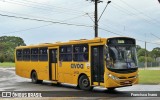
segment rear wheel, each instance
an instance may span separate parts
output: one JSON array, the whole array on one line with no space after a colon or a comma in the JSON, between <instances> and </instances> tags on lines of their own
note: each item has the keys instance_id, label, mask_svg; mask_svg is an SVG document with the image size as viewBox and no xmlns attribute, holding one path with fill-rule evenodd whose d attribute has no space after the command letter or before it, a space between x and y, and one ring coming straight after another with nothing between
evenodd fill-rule
<instances>
[{"instance_id":1,"label":"rear wheel","mask_svg":"<svg viewBox=\"0 0 160 100\"><path fill-rule=\"evenodd\" d=\"M33 71L31 75L32 83L39 84L37 83L42 83L44 81L42 80L38 80L38 77L36 72L34 70L34 73Z\"/></svg>"},{"instance_id":2,"label":"rear wheel","mask_svg":"<svg viewBox=\"0 0 160 100\"><path fill-rule=\"evenodd\" d=\"M79 88L83 90L88 90L86 91L91 90L94 88L91 86L90 87L90 82L87 76L86 75L82 75L79 79L78 84Z\"/></svg>"}]
</instances>

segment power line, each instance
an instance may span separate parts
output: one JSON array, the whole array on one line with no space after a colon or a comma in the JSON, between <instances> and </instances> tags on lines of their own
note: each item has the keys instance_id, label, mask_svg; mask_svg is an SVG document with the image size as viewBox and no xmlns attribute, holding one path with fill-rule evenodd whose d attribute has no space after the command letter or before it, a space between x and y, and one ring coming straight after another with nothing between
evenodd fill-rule
<instances>
[{"instance_id":1,"label":"power line","mask_svg":"<svg viewBox=\"0 0 160 100\"><path fill-rule=\"evenodd\" d=\"M121 36L123 36L124 38L124 36L118 33L105 29L99 27L99 29L104 31L109 32L116 35ZM153 44L160 45L160 43L155 43L142 40L138 39L135 39L138 41L142 42L146 43L144 42L151 44Z\"/></svg>"},{"instance_id":2,"label":"power line","mask_svg":"<svg viewBox=\"0 0 160 100\"><path fill-rule=\"evenodd\" d=\"M73 9L73 6L72 7L72 8L61 7L56 5L55 7L55 5L51 5L43 3L39 3L39 2L24 0L26 1L19 1L11 0L7 1L5 0L5 2L6 2L19 5L30 7L40 9L42 10L53 11L54 8L54 12L57 12L58 10L58 13L72 13L73 15L73 13L77 14L86 13L85 11L77 10L78 9ZM73 4L72 5L76 5L74 4Z\"/></svg>"},{"instance_id":3,"label":"power line","mask_svg":"<svg viewBox=\"0 0 160 100\"><path fill-rule=\"evenodd\" d=\"M17 13L5 11L0 10L0 12L2 12L16 15L21 15L27 17L25 16L29 17L33 17L49 20L47 19L59 21L61 22L65 22L64 21L63 19L63 21L62 21L58 19L53 19L45 17L34 16L26 14ZM73 17L66 19L65 21L69 20L77 19L78 18L82 17L86 17L86 14L82 14L84 15L79 15L75 17Z\"/></svg>"},{"instance_id":4,"label":"power line","mask_svg":"<svg viewBox=\"0 0 160 100\"><path fill-rule=\"evenodd\" d=\"M30 17L34 17L38 18L47 19L56 20L56 19L47 18L43 17L35 16L26 14L18 13L13 12L5 11L0 10L0 12L11 14L23 16L27 17L25 16ZM59 20L57 20L57 21L58 21Z\"/></svg>"},{"instance_id":5,"label":"power line","mask_svg":"<svg viewBox=\"0 0 160 100\"><path fill-rule=\"evenodd\" d=\"M94 26L90 26L78 24L67 23L61 22L47 21L48 20L35 19L24 17L14 16L8 15L0 14L0 16L2 16L14 18L23 19L27 20L31 20L34 21L32 20L42 22L48 22L46 23L50 22L48 23L61 24L74 26L79 26L88 27L92 27ZM119 36L124 36L120 34L109 30L104 29L99 27L100 30L106 31ZM146 41L147 43L160 45L159 43L154 43ZM135 39L141 42L145 42L145 41L137 39ZM31 30L29 29L24 29L27 30ZM38 26L41 27L43 26ZM33 29L35 28L30 28Z\"/></svg>"},{"instance_id":6,"label":"power line","mask_svg":"<svg viewBox=\"0 0 160 100\"><path fill-rule=\"evenodd\" d=\"M35 5L39 4L39 5L51 8L53 8L53 7L67 10L75 11L80 12L85 12L83 11L78 10L74 9L73 10L73 6L75 6L76 5L77 7L77 4L81 6L79 7L82 7L82 4L80 4L81 2L82 1L75 2L71 2L72 6L73 4L72 9L68 8L66 8L58 6L47 4L37 2L28 0L25 0L25 2L30 2L28 3L37 4ZM56 4L59 5L61 4ZM64 6L64 5L63 4L63 6Z\"/></svg>"},{"instance_id":7,"label":"power line","mask_svg":"<svg viewBox=\"0 0 160 100\"><path fill-rule=\"evenodd\" d=\"M160 37L156 36L155 34L151 33L153 36L159 39L160 39Z\"/></svg>"},{"instance_id":8,"label":"power line","mask_svg":"<svg viewBox=\"0 0 160 100\"><path fill-rule=\"evenodd\" d=\"M94 21L91 16L87 13L85 14L88 16L94 23Z\"/></svg>"},{"instance_id":9,"label":"power line","mask_svg":"<svg viewBox=\"0 0 160 100\"><path fill-rule=\"evenodd\" d=\"M2 14L0 14L0 16L8 17L20 19L30 20L35 21L43 22L47 22L57 24L61 24L74 26L78 26L89 27L94 27L92 26L80 24L67 23L63 22L53 21L45 20L33 18L23 17L10 15Z\"/></svg>"},{"instance_id":10,"label":"power line","mask_svg":"<svg viewBox=\"0 0 160 100\"><path fill-rule=\"evenodd\" d=\"M105 29L99 27L100 30L106 31L119 36L124 36L120 34L109 30Z\"/></svg>"},{"instance_id":11,"label":"power line","mask_svg":"<svg viewBox=\"0 0 160 100\"><path fill-rule=\"evenodd\" d=\"M75 11L75 9L69 10L66 9L68 8L64 9L63 10L64 10L66 11L62 11L62 9L62 8L58 10L55 10L56 9L58 9L58 7L54 7L54 10L53 12L53 7L51 8L47 7L49 8L45 7L40 7L26 4L26 3L18 1L19 2L15 1L5 1L7 0L3 1L4 2L12 4L16 4L17 5L29 7L38 9L39 10L43 10L51 12L52 10L52 12L63 13L69 13L76 14L80 14L82 13L79 13L83 11ZM83 13L84 13L85 12L83 12Z\"/></svg>"},{"instance_id":12,"label":"power line","mask_svg":"<svg viewBox=\"0 0 160 100\"><path fill-rule=\"evenodd\" d=\"M152 18L141 11L135 8L122 0L119 1L121 1L126 5L139 13L142 14L150 19L155 21L156 23L159 22L158 20ZM160 23L158 23L158 24L159 24Z\"/></svg>"},{"instance_id":13,"label":"power line","mask_svg":"<svg viewBox=\"0 0 160 100\"><path fill-rule=\"evenodd\" d=\"M36 27L29 28L20 30L14 31L3 33L1 34L7 34L20 32L27 31L40 28L52 25L54 24L46 24L48 25L44 25Z\"/></svg>"},{"instance_id":14,"label":"power line","mask_svg":"<svg viewBox=\"0 0 160 100\"><path fill-rule=\"evenodd\" d=\"M14 31L3 33L4 34L17 33L18 32L27 31L40 28L48 26L53 25L53 23L49 24L48 24L40 26L29 28L20 30ZM79 16L77 16L75 17L66 19L60 22L63 22L71 20L78 18L82 16L85 16L83 15Z\"/></svg>"},{"instance_id":15,"label":"power line","mask_svg":"<svg viewBox=\"0 0 160 100\"><path fill-rule=\"evenodd\" d=\"M159 27L158 23L153 22L143 17L144 18L141 17L136 15L138 15L128 10L129 10L122 7L119 5L115 3L111 3L114 4L114 5L111 5L114 6L114 8L130 16L136 16L144 20L145 22L147 22L148 24L150 24L150 25L155 25L155 26ZM117 6L116 8L115 6ZM115 5L115 6L114 5ZM118 7L118 8L117 7ZM121 9L121 10L120 10ZM139 13L140 13L140 12Z\"/></svg>"},{"instance_id":16,"label":"power line","mask_svg":"<svg viewBox=\"0 0 160 100\"><path fill-rule=\"evenodd\" d=\"M68 23L60 22L56 21L58 22L54 21L52 21L39 19L33 18L23 17L10 15L0 14L0 16L8 17L13 18L23 19L28 20L33 20L31 21L35 20L34 21L44 22L57 24L61 24L74 26L78 26L89 27L94 27L92 26L91 26L79 24ZM120 34L112 31L101 28L99 28L99 29L115 34L120 36L124 36ZM147 42L148 43L160 45L160 44L157 43ZM26 29L22 31L33 29L35 28L29 28L31 29ZM144 42L146 41L135 39L142 42ZM42 27L44 26L40 26L38 27Z\"/></svg>"}]
</instances>

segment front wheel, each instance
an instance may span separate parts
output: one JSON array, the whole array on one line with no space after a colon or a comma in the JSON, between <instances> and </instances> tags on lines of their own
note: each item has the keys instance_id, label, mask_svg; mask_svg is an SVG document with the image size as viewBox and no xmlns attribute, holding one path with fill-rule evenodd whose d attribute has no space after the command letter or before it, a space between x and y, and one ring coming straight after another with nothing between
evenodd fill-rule
<instances>
[{"instance_id":1,"label":"front wheel","mask_svg":"<svg viewBox=\"0 0 160 100\"><path fill-rule=\"evenodd\" d=\"M79 88L83 90L88 90L86 91L91 90L94 88L91 86L90 87L90 82L87 76L86 75L82 75L79 79L78 84Z\"/></svg>"}]
</instances>

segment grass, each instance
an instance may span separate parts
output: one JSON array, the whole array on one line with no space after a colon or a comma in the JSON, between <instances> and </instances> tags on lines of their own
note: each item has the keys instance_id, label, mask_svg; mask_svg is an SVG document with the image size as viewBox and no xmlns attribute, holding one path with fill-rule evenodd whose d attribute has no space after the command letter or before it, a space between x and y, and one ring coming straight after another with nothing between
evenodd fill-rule
<instances>
[{"instance_id":1,"label":"grass","mask_svg":"<svg viewBox=\"0 0 160 100\"><path fill-rule=\"evenodd\" d=\"M4 63L0 63L0 67L15 67L15 63L9 62L2 62Z\"/></svg>"},{"instance_id":2,"label":"grass","mask_svg":"<svg viewBox=\"0 0 160 100\"><path fill-rule=\"evenodd\" d=\"M160 84L160 70L139 70L139 83L142 84Z\"/></svg>"}]
</instances>

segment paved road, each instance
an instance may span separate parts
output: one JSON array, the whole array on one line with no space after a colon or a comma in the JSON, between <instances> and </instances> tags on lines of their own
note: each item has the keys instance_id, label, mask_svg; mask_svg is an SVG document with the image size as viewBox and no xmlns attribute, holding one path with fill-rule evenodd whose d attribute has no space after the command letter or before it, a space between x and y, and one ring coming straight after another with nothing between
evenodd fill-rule
<instances>
[{"instance_id":1,"label":"paved road","mask_svg":"<svg viewBox=\"0 0 160 100\"><path fill-rule=\"evenodd\" d=\"M68 99L76 99L81 100L81 99L102 100L108 98L106 99L113 100L121 100L119 99L128 100L126 99L135 100L135 99L142 100L150 100L152 99L159 100L160 98L158 97L120 97L118 96L130 96L132 92L135 93L139 93L142 91L148 91L144 93L150 93L150 91L156 91L160 91L160 85L136 85L129 87L118 88L114 91L111 92L104 88L98 87L94 88L94 90L88 92L76 89L75 86L66 84L64 84L61 86L57 86L47 81L43 82L43 84L33 84L30 79L22 78L16 75L15 74L15 70L12 68L0 68L0 91L51 91L53 92L48 92L53 96L59 96L57 97L64 95L73 94L79 96L81 95L83 97L73 97ZM135 91L139 91L140 92L135 92ZM1 98L1 93L0 96ZM90 96L89 98L87 97ZM154 92L156 93L158 92ZM129 91L131 92L128 92ZM159 94L160 96L160 93Z\"/></svg>"}]
</instances>

